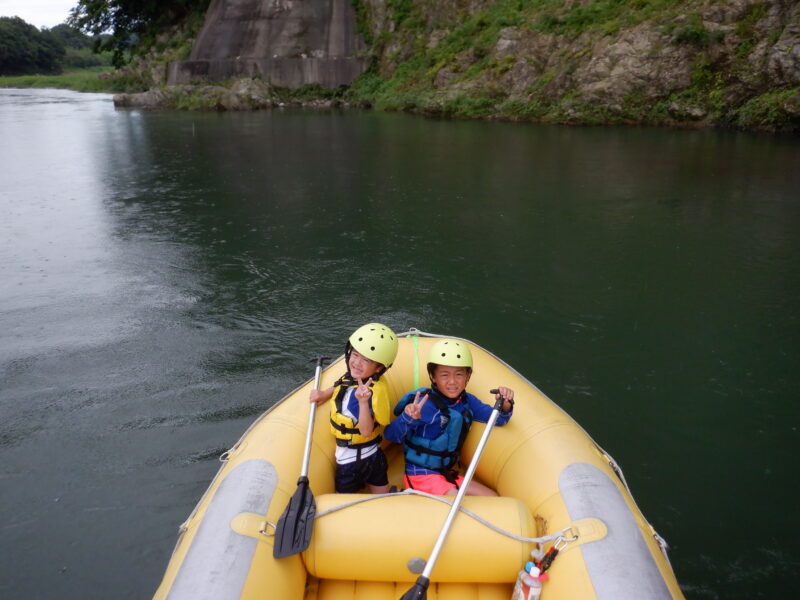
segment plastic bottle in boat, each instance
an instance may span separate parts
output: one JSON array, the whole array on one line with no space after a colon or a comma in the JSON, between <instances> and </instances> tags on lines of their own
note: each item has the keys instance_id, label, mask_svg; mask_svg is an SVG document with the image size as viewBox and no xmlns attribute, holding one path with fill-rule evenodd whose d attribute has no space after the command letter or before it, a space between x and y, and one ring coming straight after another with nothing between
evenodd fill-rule
<instances>
[{"instance_id":1,"label":"plastic bottle in boat","mask_svg":"<svg viewBox=\"0 0 800 600\"><path fill-rule=\"evenodd\" d=\"M542 582L524 570L521 570L518 575L512 595L512 600L539 600L542 588Z\"/></svg>"}]
</instances>

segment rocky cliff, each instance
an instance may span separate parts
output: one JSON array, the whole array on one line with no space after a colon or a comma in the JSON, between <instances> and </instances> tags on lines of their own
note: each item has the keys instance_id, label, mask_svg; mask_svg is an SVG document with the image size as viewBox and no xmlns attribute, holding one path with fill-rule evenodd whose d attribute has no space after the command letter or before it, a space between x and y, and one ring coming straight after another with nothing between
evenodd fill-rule
<instances>
[{"instance_id":1,"label":"rocky cliff","mask_svg":"<svg viewBox=\"0 0 800 600\"><path fill-rule=\"evenodd\" d=\"M261 38L251 33L257 20L270 19L279 5L287 16L315 5L333 7L338 0L214 0L189 62L211 60L214 53L229 56L229 76L260 74L259 90L249 83L237 83L250 94L245 106L262 106L293 101L292 93L275 89L317 82L322 88L349 82L332 94L325 91L326 103L349 103L446 116L511 119L567 123L643 123L677 125L715 125L777 130L800 131L800 2L796 0L436 0L350 0L347 6L319 11L308 23L323 23L335 14L347 15L347 25L333 29L347 32L348 43L321 57L350 56L359 66L328 80L310 77L284 79L276 57L308 62L324 47L318 32L322 27L264 29L270 34ZM221 5L240 7L237 28L214 30L207 25ZM232 48L248 48L251 55L276 52L254 70L243 57L231 59ZM202 67L170 66L171 82L183 81L202 73ZM369 69L350 82L349 78L369 64Z\"/></svg>"},{"instance_id":2,"label":"rocky cliff","mask_svg":"<svg viewBox=\"0 0 800 600\"><path fill-rule=\"evenodd\" d=\"M717 124L750 127L798 129L800 122L800 3L796 0L575 0L571 1L527 0L446 0L438 2L359 0L360 13L378 62L371 92L376 106L438 114L585 123Z\"/></svg>"}]
</instances>

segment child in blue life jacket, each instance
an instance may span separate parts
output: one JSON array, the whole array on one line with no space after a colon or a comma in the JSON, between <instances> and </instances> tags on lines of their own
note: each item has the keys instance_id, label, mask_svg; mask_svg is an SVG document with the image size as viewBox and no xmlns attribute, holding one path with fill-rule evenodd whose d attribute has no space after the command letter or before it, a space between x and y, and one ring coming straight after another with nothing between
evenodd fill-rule
<instances>
[{"instance_id":1,"label":"child in blue life jacket","mask_svg":"<svg viewBox=\"0 0 800 600\"><path fill-rule=\"evenodd\" d=\"M389 489L387 473L388 467L386 456L379 446L382 428L390 422L391 416L388 386L380 377L393 363L398 350L397 335L388 327L379 323L370 323L359 328L350 337L345 349L346 373L328 389L311 391L310 401L320 404L330 399L330 417L331 431L337 441L336 456L335 490L340 493L356 493L367 484L372 493L387 493Z\"/></svg>"},{"instance_id":2,"label":"child in blue life jacket","mask_svg":"<svg viewBox=\"0 0 800 600\"><path fill-rule=\"evenodd\" d=\"M473 420L486 423L494 409L464 390L471 376L473 363L470 350L464 342L452 339L441 339L432 346L427 367L432 384L432 389L421 388L408 393L399 401L394 411L397 416L383 433L388 440L404 444L405 464L404 482L407 487L438 495L455 495L464 478L458 472L460 452ZM505 425L512 415L514 390L500 386L498 396L504 399L503 406L496 422L498 426ZM475 481L471 481L466 491L468 495L497 496L495 491Z\"/></svg>"}]
</instances>

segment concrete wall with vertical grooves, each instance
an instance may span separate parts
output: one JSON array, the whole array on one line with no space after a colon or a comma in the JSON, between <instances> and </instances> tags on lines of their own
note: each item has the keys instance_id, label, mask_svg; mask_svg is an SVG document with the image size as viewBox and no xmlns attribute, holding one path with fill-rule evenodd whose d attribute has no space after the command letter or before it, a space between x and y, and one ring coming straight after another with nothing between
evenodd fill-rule
<instances>
[{"instance_id":1,"label":"concrete wall with vertical grooves","mask_svg":"<svg viewBox=\"0 0 800 600\"><path fill-rule=\"evenodd\" d=\"M317 84L329 88L349 83L367 68L368 60L358 55L366 47L356 29L355 11L348 0L212 0L202 29L193 47L189 60L171 63L168 68L168 83L210 82L249 76L259 76L273 86L295 88L308 84Z\"/></svg>"}]
</instances>

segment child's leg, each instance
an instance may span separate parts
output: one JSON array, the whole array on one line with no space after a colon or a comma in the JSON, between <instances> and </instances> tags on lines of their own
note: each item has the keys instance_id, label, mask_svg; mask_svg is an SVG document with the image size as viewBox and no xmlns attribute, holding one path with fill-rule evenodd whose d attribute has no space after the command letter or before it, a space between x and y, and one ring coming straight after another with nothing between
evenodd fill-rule
<instances>
[{"instance_id":1,"label":"child's leg","mask_svg":"<svg viewBox=\"0 0 800 600\"><path fill-rule=\"evenodd\" d=\"M365 479L371 493L388 493L390 489L387 473L388 471L388 462L382 449L378 448L376 452L365 460L366 473Z\"/></svg>"},{"instance_id":2,"label":"child's leg","mask_svg":"<svg viewBox=\"0 0 800 600\"><path fill-rule=\"evenodd\" d=\"M474 481L471 481L467 488L466 495L483 496L498 496L496 491L484 485ZM454 488L447 492L447 495L456 495L458 490Z\"/></svg>"},{"instance_id":3,"label":"child's leg","mask_svg":"<svg viewBox=\"0 0 800 600\"><path fill-rule=\"evenodd\" d=\"M335 489L337 493L355 493L359 491L363 484L359 480L357 472L357 466L355 462L350 463L340 464L337 463L335 475Z\"/></svg>"}]
</instances>

